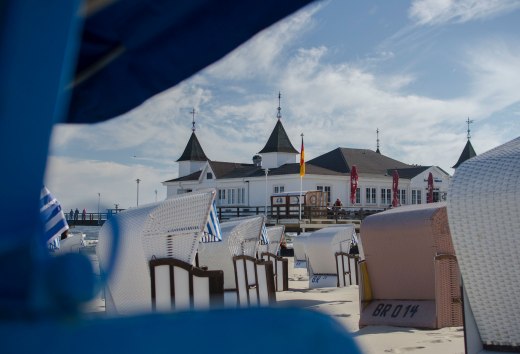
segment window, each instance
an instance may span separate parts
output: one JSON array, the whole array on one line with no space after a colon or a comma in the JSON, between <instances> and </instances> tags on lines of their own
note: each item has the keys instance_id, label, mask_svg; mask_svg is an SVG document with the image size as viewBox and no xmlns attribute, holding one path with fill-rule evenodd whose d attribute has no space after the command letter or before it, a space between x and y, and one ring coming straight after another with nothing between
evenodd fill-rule
<instances>
[{"instance_id":1,"label":"window","mask_svg":"<svg viewBox=\"0 0 520 354\"><path fill-rule=\"evenodd\" d=\"M356 191L356 203L359 204L361 203L361 188L357 188Z\"/></svg>"},{"instance_id":2,"label":"window","mask_svg":"<svg viewBox=\"0 0 520 354\"><path fill-rule=\"evenodd\" d=\"M276 193L283 193L284 191L284 186L282 185L275 185L273 188L273 192Z\"/></svg>"},{"instance_id":3,"label":"window","mask_svg":"<svg viewBox=\"0 0 520 354\"><path fill-rule=\"evenodd\" d=\"M381 191L381 204L386 205L391 205L392 201L391 189L382 188Z\"/></svg>"},{"instance_id":4,"label":"window","mask_svg":"<svg viewBox=\"0 0 520 354\"><path fill-rule=\"evenodd\" d=\"M422 202L421 198L422 200L421 190L412 190L412 204L421 204Z\"/></svg>"},{"instance_id":5,"label":"window","mask_svg":"<svg viewBox=\"0 0 520 354\"><path fill-rule=\"evenodd\" d=\"M219 190L218 192L219 198L217 198L221 201L225 200L226 198L226 191L224 188L223 190Z\"/></svg>"},{"instance_id":6,"label":"window","mask_svg":"<svg viewBox=\"0 0 520 354\"><path fill-rule=\"evenodd\" d=\"M370 188L366 188L366 203L369 204L376 204L376 188L368 187Z\"/></svg>"},{"instance_id":7,"label":"window","mask_svg":"<svg viewBox=\"0 0 520 354\"><path fill-rule=\"evenodd\" d=\"M206 179L210 180L208 179L213 179L213 176L211 172L208 172L206 176Z\"/></svg>"},{"instance_id":8,"label":"window","mask_svg":"<svg viewBox=\"0 0 520 354\"><path fill-rule=\"evenodd\" d=\"M238 188L237 191L237 203L240 204L245 204L245 188Z\"/></svg>"},{"instance_id":9,"label":"window","mask_svg":"<svg viewBox=\"0 0 520 354\"><path fill-rule=\"evenodd\" d=\"M330 205L331 201L331 186L318 186L315 188L319 191L325 192L324 193L324 199L326 203Z\"/></svg>"},{"instance_id":10,"label":"window","mask_svg":"<svg viewBox=\"0 0 520 354\"><path fill-rule=\"evenodd\" d=\"M407 204L406 203L406 190L402 189L400 191L399 189L399 193L398 195L400 204L403 205Z\"/></svg>"},{"instance_id":11,"label":"window","mask_svg":"<svg viewBox=\"0 0 520 354\"><path fill-rule=\"evenodd\" d=\"M227 197L227 201L229 205L235 204L235 189L228 189Z\"/></svg>"}]
</instances>

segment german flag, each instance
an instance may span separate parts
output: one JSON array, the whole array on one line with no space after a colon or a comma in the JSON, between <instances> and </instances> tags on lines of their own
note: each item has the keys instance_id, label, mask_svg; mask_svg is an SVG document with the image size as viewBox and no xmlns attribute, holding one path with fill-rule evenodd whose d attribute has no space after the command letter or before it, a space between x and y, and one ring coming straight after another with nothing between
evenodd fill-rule
<instances>
[{"instance_id":1,"label":"german flag","mask_svg":"<svg viewBox=\"0 0 520 354\"><path fill-rule=\"evenodd\" d=\"M305 161L304 152L304 148L303 133L302 135L301 149L300 156L300 175L302 178L305 174Z\"/></svg>"}]
</instances>

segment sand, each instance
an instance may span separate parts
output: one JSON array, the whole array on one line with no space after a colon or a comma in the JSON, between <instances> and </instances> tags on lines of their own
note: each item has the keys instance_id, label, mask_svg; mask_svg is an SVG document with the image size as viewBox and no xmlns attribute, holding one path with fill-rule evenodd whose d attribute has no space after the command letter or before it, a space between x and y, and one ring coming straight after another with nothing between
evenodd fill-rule
<instances>
[{"instance_id":1,"label":"sand","mask_svg":"<svg viewBox=\"0 0 520 354\"><path fill-rule=\"evenodd\" d=\"M462 327L449 327L437 330L422 330L411 328L383 326L369 326L359 329L358 323L360 318L358 285L341 288L330 288L308 289L308 277L305 269L293 269L293 258L289 258L289 291L277 293L277 305L282 306L296 306L321 312L332 316L344 326L347 331L351 333L363 353L421 353L425 354L434 353L464 353L464 335Z\"/></svg>"},{"instance_id":2,"label":"sand","mask_svg":"<svg viewBox=\"0 0 520 354\"><path fill-rule=\"evenodd\" d=\"M276 294L277 306L293 306L321 312L329 315L336 319L351 334L363 353L369 354L374 353L410 353L433 354L441 353L445 354L464 353L464 336L462 327L450 327L437 330L423 330L411 328L383 326L369 326L359 329L358 323L360 318L358 286L352 286L341 288L332 287L313 289L308 289L308 277L305 269L293 269L293 257L289 257L289 291L280 292ZM84 306L84 311L91 315L100 316L104 311L104 301L101 296ZM95 256L90 256L97 271L97 260Z\"/></svg>"}]
</instances>

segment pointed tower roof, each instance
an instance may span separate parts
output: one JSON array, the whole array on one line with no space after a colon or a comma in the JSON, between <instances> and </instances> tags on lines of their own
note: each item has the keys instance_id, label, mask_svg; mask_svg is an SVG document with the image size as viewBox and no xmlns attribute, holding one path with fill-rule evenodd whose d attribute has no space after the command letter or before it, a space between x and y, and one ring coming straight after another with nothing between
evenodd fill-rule
<instances>
[{"instance_id":1,"label":"pointed tower roof","mask_svg":"<svg viewBox=\"0 0 520 354\"><path fill-rule=\"evenodd\" d=\"M278 120L265 146L259 153L280 152L285 152L298 154L299 153L294 147L291 142L280 120Z\"/></svg>"},{"instance_id":2,"label":"pointed tower roof","mask_svg":"<svg viewBox=\"0 0 520 354\"><path fill-rule=\"evenodd\" d=\"M207 161L209 160L205 154L194 132L193 131L181 157L176 162L183 161Z\"/></svg>"},{"instance_id":3,"label":"pointed tower roof","mask_svg":"<svg viewBox=\"0 0 520 354\"><path fill-rule=\"evenodd\" d=\"M194 107L191 112L192 116L192 133L186 147L185 147L184 151L181 156L176 162L183 161L207 161L209 160L205 154L200 143L199 142L195 134L195 114L196 112Z\"/></svg>"},{"instance_id":4,"label":"pointed tower roof","mask_svg":"<svg viewBox=\"0 0 520 354\"><path fill-rule=\"evenodd\" d=\"M452 168L456 168L460 166L462 163L471 158L476 156L477 155L470 141L471 140L468 140L457 162Z\"/></svg>"},{"instance_id":5,"label":"pointed tower roof","mask_svg":"<svg viewBox=\"0 0 520 354\"><path fill-rule=\"evenodd\" d=\"M457 162L452 168L456 168L461 164L467 160L477 155L470 141L471 135L470 124L472 124L474 120L470 120L468 116L467 122L466 120L467 126L467 142Z\"/></svg>"},{"instance_id":6,"label":"pointed tower roof","mask_svg":"<svg viewBox=\"0 0 520 354\"><path fill-rule=\"evenodd\" d=\"M299 154L292 144L281 122L281 106L280 108L281 93L279 93L279 105L277 109L277 122L265 146L259 153L281 152L285 152Z\"/></svg>"}]
</instances>

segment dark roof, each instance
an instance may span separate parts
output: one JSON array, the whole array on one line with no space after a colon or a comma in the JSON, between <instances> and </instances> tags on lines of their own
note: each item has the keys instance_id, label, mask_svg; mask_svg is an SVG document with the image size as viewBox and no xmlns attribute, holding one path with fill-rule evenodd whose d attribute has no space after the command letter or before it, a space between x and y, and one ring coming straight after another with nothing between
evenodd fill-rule
<instances>
[{"instance_id":1,"label":"dark roof","mask_svg":"<svg viewBox=\"0 0 520 354\"><path fill-rule=\"evenodd\" d=\"M215 177L220 179L225 178L246 177L260 168L252 164L239 163L227 162L214 161L210 161L209 163L212 170L215 175Z\"/></svg>"},{"instance_id":2,"label":"dark roof","mask_svg":"<svg viewBox=\"0 0 520 354\"><path fill-rule=\"evenodd\" d=\"M461 164L467 160L477 155L470 141L471 140L468 140L457 162L452 168L457 168Z\"/></svg>"},{"instance_id":3,"label":"dark roof","mask_svg":"<svg viewBox=\"0 0 520 354\"><path fill-rule=\"evenodd\" d=\"M404 168L399 168L397 169L399 176L399 178L407 179L411 179L433 166L414 166L416 167ZM386 171L389 176L390 176L394 175L393 174L394 169L390 169Z\"/></svg>"},{"instance_id":4,"label":"dark roof","mask_svg":"<svg viewBox=\"0 0 520 354\"><path fill-rule=\"evenodd\" d=\"M371 150L367 149L337 148L311 160L307 163L342 173L350 173L351 166L356 165L359 174L380 174L385 175L389 169L409 168L414 166L403 163Z\"/></svg>"},{"instance_id":5,"label":"dark roof","mask_svg":"<svg viewBox=\"0 0 520 354\"><path fill-rule=\"evenodd\" d=\"M201 173L201 171L197 171L188 175L165 181L166 182L176 182L194 180L198 180L199 177Z\"/></svg>"},{"instance_id":6,"label":"dark roof","mask_svg":"<svg viewBox=\"0 0 520 354\"><path fill-rule=\"evenodd\" d=\"M288 136L282 124L279 118L265 146L259 153L280 152L285 152L299 154L299 152L295 149L290 141Z\"/></svg>"},{"instance_id":7,"label":"dark roof","mask_svg":"<svg viewBox=\"0 0 520 354\"><path fill-rule=\"evenodd\" d=\"M269 170L269 175L275 175L296 174L300 173L300 163L288 163L290 164L285 164L275 169ZM305 174L331 175L342 175L342 173L307 163L305 165Z\"/></svg>"},{"instance_id":8,"label":"dark roof","mask_svg":"<svg viewBox=\"0 0 520 354\"><path fill-rule=\"evenodd\" d=\"M184 151L181 156L176 162L183 161L207 161L209 160L206 156L194 132L192 133Z\"/></svg>"}]
</instances>

